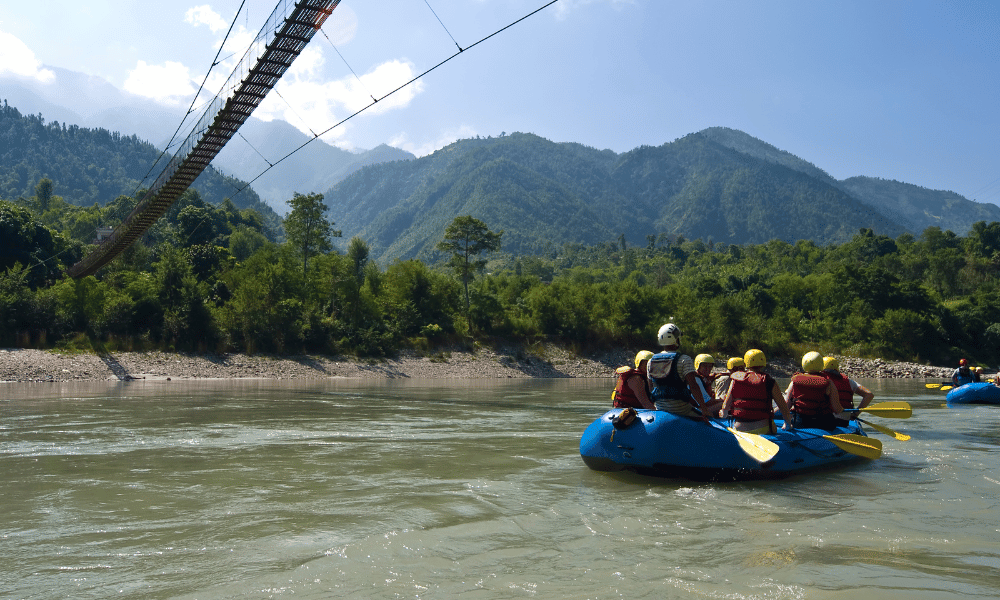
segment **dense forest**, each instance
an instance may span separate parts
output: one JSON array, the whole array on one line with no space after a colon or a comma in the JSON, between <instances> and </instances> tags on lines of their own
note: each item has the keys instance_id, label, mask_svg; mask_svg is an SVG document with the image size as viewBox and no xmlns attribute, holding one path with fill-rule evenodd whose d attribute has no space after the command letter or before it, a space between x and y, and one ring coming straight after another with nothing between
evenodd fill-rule
<instances>
[{"instance_id":1,"label":"dense forest","mask_svg":"<svg viewBox=\"0 0 1000 600\"><path fill-rule=\"evenodd\" d=\"M417 258L429 263L443 259L434 248L441 232L456 215L471 214L508 233L503 247L513 254L540 254L555 243L593 244L623 238L631 245L645 245L649 237L678 236L727 244L762 244L776 238L793 244L803 238L821 245L846 243L862 227L894 239L906 231L914 235L933 225L965 235L975 221L1000 221L1000 206L970 201L952 192L931 190L905 183L862 177L838 181L811 164L737 130L710 128L658 146L643 146L620 154L572 143L558 143L527 133L459 140L431 154L413 160L382 163L359 170L323 193L330 203L330 219L337 222L347 238L358 236L370 243L373 257L383 265L397 258Z\"/></svg>"},{"instance_id":2,"label":"dense forest","mask_svg":"<svg viewBox=\"0 0 1000 600\"><path fill-rule=\"evenodd\" d=\"M612 347L651 348L658 327L669 319L683 327L685 350L726 356L757 346L773 356L795 356L806 350L951 364L961 355L982 364L1000 363L1000 222L976 222L966 237L935 227L891 237L862 228L843 244L820 245L807 241L737 245L712 243L675 236L652 236L646 245L630 245L625 238L598 245L564 244L531 257L504 252L505 232L488 232L501 248L476 259L482 268L457 274L456 260L431 264L413 259L396 261L382 269L371 259L367 242L353 237L346 252L332 250L333 223L314 217L325 212L322 195L297 196L285 225L290 240L278 244L257 212L226 202L209 206L192 189L135 246L96 275L73 281L61 273L87 250L81 214L132 205L136 199L123 196L104 209L78 207L51 196L52 183L42 179L32 197L0 202L0 345L5 346L212 351L349 353L364 356L390 355L405 347L431 351L449 344L556 341L582 351Z\"/></svg>"},{"instance_id":3,"label":"dense forest","mask_svg":"<svg viewBox=\"0 0 1000 600\"><path fill-rule=\"evenodd\" d=\"M122 195L134 195L143 185L150 186L170 157L145 140L102 129L87 129L54 121L48 122L40 115L24 115L4 101L0 108L0 199L32 198L36 184L46 178L53 183L52 195L60 197L67 203L79 206L101 206ZM256 192L240 181L222 174L210 166L191 185L208 204L218 204L228 197L239 209L252 208L269 228L280 235L280 217L260 199ZM120 221L125 215L112 214Z\"/></svg>"}]
</instances>

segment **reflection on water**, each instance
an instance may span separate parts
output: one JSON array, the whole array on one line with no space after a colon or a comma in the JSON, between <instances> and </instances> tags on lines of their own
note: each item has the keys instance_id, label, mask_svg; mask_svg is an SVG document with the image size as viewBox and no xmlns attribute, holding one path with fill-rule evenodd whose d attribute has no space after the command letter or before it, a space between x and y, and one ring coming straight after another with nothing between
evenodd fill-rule
<instances>
[{"instance_id":1,"label":"reflection on water","mask_svg":"<svg viewBox=\"0 0 1000 600\"><path fill-rule=\"evenodd\" d=\"M867 418L913 436L904 443L883 435L884 458L846 469L774 482L704 483L589 471L578 457L579 435L607 406L611 380L518 380L514 381L309 381L121 382L113 384L5 384L0 390L0 498L4 596L20 598L332 598L467 598L688 598L995 598L1000 594L997 454L1000 406L947 407L943 394L914 381L863 381L882 399L905 399L915 407L911 420Z\"/></svg>"}]
</instances>

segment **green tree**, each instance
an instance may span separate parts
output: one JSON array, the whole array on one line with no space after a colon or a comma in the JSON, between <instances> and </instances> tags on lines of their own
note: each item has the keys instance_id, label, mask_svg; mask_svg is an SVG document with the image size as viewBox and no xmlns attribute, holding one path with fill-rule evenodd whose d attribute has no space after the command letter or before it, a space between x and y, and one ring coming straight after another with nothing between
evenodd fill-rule
<instances>
[{"instance_id":1,"label":"green tree","mask_svg":"<svg viewBox=\"0 0 1000 600\"><path fill-rule=\"evenodd\" d=\"M292 199L288 201L292 208L291 212L285 220L285 231L292 246L303 256L303 274L306 274L309 257L315 254L329 252L332 248L331 237L340 237L342 232L333 230L333 223L327 221L323 214L329 209L323 202L324 195L315 193L306 195L295 193Z\"/></svg>"},{"instance_id":2,"label":"green tree","mask_svg":"<svg viewBox=\"0 0 1000 600\"><path fill-rule=\"evenodd\" d=\"M353 237L350 242L347 254L353 266L355 275L359 286L364 282L366 266L369 259L370 250L368 244L358 237Z\"/></svg>"},{"instance_id":3,"label":"green tree","mask_svg":"<svg viewBox=\"0 0 1000 600\"><path fill-rule=\"evenodd\" d=\"M475 274L485 269L486 259L477 258L484 251L499 251L502 231L496 233L491 231L485 223L471 216L458 216L446 229L444 239L436 245L437 249L452 253L449 263L463 284L465 295L465 311L467 320L470 312L469 285Z\"/></svg>"},{"instance_id":4,"label":"green tree","mask_svg":"<svg viewBox=\"0 0 1000 600\"><path fill-rule=\"evenodd\" d=\"M46 177L39 180L39 181L35 189L37 202L40 208L40 212L44 212L48 210L51 201L53 197L53 181Z\"/></svg>"}]
</instances>

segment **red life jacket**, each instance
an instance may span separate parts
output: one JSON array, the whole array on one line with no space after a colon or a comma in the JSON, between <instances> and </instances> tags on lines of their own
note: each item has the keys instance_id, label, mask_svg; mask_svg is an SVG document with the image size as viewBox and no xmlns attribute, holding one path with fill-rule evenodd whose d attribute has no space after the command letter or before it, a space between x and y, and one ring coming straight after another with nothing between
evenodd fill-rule
<instances>
[{"instance_id":1,"label":"red life jacket","mask_svg":"<svg viewBox=\"0 0 1000 600\"><path fill-rule=\"evenodd\" d=\"M770 418L772 414L771 406L772 402L770 391L773 380L768 374L751 371L737 371L730 375L732 381L729 394L732 399L731 412L733 418L739 421L757 421Z\"/></svg>"},{"instance_id":2,"label":"red life jacket","mask_svg":"<svg viewBox=\"0 0 1000 600\"><path fill-rule=\"evenodd\" d=\"M632 389L627 382L633 377L639 377L641 381L640 385L646 388L646 379L638 370L633 367L627 366L617 368L616 372L618 379L613 396L613 408L625 408L629 407L638 408L644 408Z\"/></svg>"},{"instance_id":3,"label":"red life jacket","mask_svg":"<svg viewBox=\"0 0 1000 600\"><path fill-rule=\"evenodd\" d=\"M854 408L853 400L854 392L851 386L849 378L841 373L835 373L826 372L825 374L829 380L833 382L838 392L840 403L843 409L850 409Z\"/></svg>"},{"instance_id":4,"label":"red life jacket","mask_svg":"<svg viewBox=\"0 0 1000 600\"><path fill-rule=\"evenodd\" d=\"M823 375L817 374L797 373L792 378L790 411L803 415L817 415L830 414L831 410L825 392L830 381Z\"/></svg>"}]
</instances>

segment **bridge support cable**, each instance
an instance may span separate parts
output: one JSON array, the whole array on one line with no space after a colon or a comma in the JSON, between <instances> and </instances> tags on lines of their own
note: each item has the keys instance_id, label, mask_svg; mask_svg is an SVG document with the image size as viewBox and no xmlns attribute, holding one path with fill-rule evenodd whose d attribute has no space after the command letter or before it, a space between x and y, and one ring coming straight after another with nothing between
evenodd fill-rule
<instances>
[{"instance_id":1,"label":"bridge support cable","mask_svg":"<svg viewBox=\"0 0 1000 600\"><path fill-rule=\"evenodd\" d=\"M91 275L116 257L142 236L148 229L194 181L234 135L290 66L337 6L340 0L280 0L258 35L219 93L208 106L200 119L139 203L104 242L66 272L75 278Z\"/></svg>"}]
</instances>

